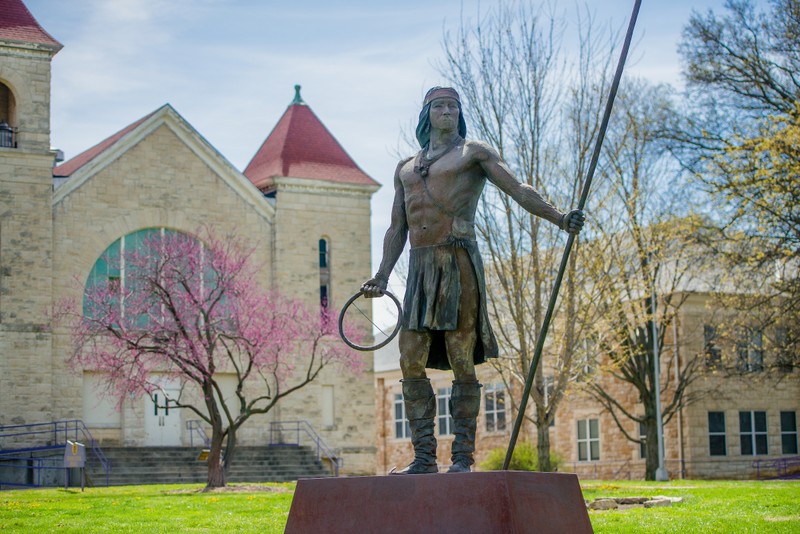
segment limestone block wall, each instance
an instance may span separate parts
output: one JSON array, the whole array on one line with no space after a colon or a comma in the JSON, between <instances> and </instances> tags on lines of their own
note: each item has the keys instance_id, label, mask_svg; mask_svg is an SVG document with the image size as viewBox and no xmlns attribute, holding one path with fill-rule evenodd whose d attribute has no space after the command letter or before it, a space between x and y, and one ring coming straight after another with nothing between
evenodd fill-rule
<instances>
[{"instance_id":1,"label":"limestone block wall","mask_svg":"<svg viewBox=\"0 0 800 534\"><path fill-rule=\"evenodd\" d=\"M332 285L329 300L332 307L337 308L359 289L361 285L370 275L370 197L374 189L329 185L323 182L288 178L275 179L277 184L276 245L275 280L278 289L290 288L294 297L300 298L310 305L319 305L319 239L326 238L329 243Z\"/></svg>"},{"instance_id":2,"label":"limestone block wall","mask_svg":"<svg viewBox=\"0 0 800 534\"><path fill-rule=\"evenodd\" d=\"M97 259L116 239L143 228L164 227L193 234L205 225L219 235L234 234L247 239L256 249L253 259L262 266L264 287L271 287L272 221L261 212L255 209L198 156L193 148L177 136L173 128L165 123L62 199L53 208L54 231L53 246L54 253L53 286L54 300L80 298L83 284ZM70 352L69 332L56 328L52 355L53 377L52 399L60 399L53 411L53 418L82 418L82 375L68 369L65 362ZM105 428L100 432L108 441L131 445L142 445L144 436L143 415L146 404L142 398L126 401L117 429ZM245 431L241 443L247 444L248 435Z\"/></svg>"},{"instance_id":3,"label":"limestone block wall","mask_svg":"<svg viewBox=\"0 0 800 534\"><path fill-rule=\"evenodd\" d=\"M52 372L50 367L51 337L48 316L51 300L52 254L52 221L50 215L53 155L50 151L50 63L52 50L0 42L0 81L8 90L8 102L2 107L9 117L0 117L18 129L16 148L0 148L0 407L0 424L21 424L40 421L42 416L49 417L51 409L50 395Z\"/></svg>"},{"instance_id":4,"label":"limestone block wall","mask_svg":"<svg viewBox=\"0 0 800 534\"><path fill-rule=\"evenodd\" d=\"M15 112L9 117L0 117L17 129L17 140L19 148L47 153L50 148L50 99L51 69L50 64L55 51L51 49L34 45L0 42L0 81L12 91L16 105Z\"/></svg>"},{"instance_id":5,"label":"limestone block wall","mask_svg":"<svg viewBox=\"0 0 800 534\"><path fill-rule=\"evenodd\" d=\"M354 187L293 178L278 178L276 199L275 288L293 298L299 298L314 310L320 305L320 272L319 239L328 241L330 269L329 306L336 310L351 296L370 275L370 197L375 188ZM305 389L284 399L274 417L284 421L296 419L308 420L330 447L343 453L345 473L373 474L375 470L375 428L372 360L371 353L362 353L364 371L356 376L335 367L326 369L316 381ZM333 411L335 422L329 426L323 419L323 410ZM333 406L325 406L325 395L333 395Z\"/></svg>"},{"instance_id":6,"label":"limestone block wall","mask_svg":"<svg viewBox=\"0 0 800 534\"><path fill-rule=\"evenodd\" d=\"M0 324L19 329L40 329L47 320L45 316L51 299L52 255L52 231L51 206L52 190L51 179L53 158L51 154L11 148L0 148L0 263L2 267L0 283Z\"/></svg>"}]
</instances>

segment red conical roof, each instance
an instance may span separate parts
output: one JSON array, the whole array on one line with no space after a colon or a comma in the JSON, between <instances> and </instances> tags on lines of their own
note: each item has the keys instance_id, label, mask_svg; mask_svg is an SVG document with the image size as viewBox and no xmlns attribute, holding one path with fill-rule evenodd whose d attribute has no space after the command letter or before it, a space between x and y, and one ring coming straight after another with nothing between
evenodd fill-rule
<instances>
[{"instance_id":1,"label":"red conical roof","mask_svg":"<svg viewBox=\"0 0 800 534\"><path fill-rule=\"evenodd\" d=\"M295 86L296 92L295 98L270 134L256 153L244 171L244 175L260 190L270 189L274 184L274 177L292 177L358 185L380 185L361 170L312 111L300 97L300 86Z\"/></svg>"},{"instance_id":2,"label":"red conical roof","mask_svg":"<svg viewBox=\"0 0 800 534\"><path fill-rule=\"evenodd\" d=\"M44 30L38 23L21 0L0 0L0 39L10 41L40 44L59 49L63 46Z\"/></svg>"}]
</instances>

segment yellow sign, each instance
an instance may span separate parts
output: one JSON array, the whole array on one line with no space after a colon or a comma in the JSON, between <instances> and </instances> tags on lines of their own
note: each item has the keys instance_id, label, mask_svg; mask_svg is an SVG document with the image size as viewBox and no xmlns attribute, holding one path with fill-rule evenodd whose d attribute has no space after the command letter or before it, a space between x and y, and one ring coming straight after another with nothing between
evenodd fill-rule
<instances>
[{"instance_id":1,"label":"yellow sign","mask_svg":"<svg viewBox=\"0 0 800 534\"><path fill-rule=\"evenodd\" d=\"M78 444L76 443L72 443L72 453L73 455L77 455L78 453Z\"/></svg>"}]
</instances>

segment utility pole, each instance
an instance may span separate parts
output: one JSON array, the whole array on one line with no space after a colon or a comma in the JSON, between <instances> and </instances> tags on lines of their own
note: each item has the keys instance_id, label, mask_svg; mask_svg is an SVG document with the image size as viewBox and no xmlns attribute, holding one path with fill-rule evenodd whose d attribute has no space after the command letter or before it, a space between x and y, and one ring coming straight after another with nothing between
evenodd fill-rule
<instances>
[{"instance_id":1,"label":"utility pole","mask_svg":"<svg viewBox=\"0 0 800 534\"><path fill-rule=\"evenodd\" d=\"M655 474L656 481L668 481L669 477L664 465L664 453L663 422L661 405L660 384L660 372L659 345L657 332L656 313L656 305L655 274L652 289L652 328L653 348L654 382L656 406L656 412L658 456L658 467Z\"/></svg>"}]
</instances>

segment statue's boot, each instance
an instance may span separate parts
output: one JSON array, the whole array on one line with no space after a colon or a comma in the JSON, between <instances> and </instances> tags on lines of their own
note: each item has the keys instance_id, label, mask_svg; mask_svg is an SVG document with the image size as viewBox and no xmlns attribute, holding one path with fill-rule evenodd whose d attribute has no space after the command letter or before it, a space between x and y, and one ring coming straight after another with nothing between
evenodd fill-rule
<instances>
[{"instance_id":1,"label":"statue's boot","mask_svg":"<svg viewBox=\"0 0 800 534\"><path fill-rule=\"evenodd\" d=\"M415 456L413 462L400 471L392 470L391 474L415 474L438 473L436 454L437 443L434 433L434 420L436 413L436 398L429 379L402 379L404 403L411 432L411 438Z\"/></svg>"},{"instance_id":2,"label":"statue's boot","mask_svg":"<svg viewBox=\"0 0 800 534\"><path fill-rule=\"evenodd\" d=\"M451 454L452 464L447 473L462 472L471 472L470 466L474 464L473 454L475 449L475 439L478 415L481 403L480 389L482 385L476 381L466 382L454 381L450 401L450 412L453 419L455 437L452 445Z\"/></svg>"}]
</instances>

